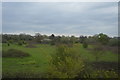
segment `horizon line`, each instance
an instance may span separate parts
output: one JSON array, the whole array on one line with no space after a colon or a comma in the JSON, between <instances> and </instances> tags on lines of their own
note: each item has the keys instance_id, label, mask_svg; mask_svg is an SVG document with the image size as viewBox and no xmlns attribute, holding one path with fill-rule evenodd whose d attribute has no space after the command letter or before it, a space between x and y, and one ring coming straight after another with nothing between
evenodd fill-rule
<instances>
[{"instance_id":1,"label":"horizon line","mask_svg":"<svg viewBox=\"0 0 120 80\"><path fill-rule=\"evenodd\" d=\"M23 32L15 33L2 33L4 32L0 33L1 34L10 34L17 35L24 34L28 35L35 36L36 33L38 33L42 35L46 35L49 36L53 34L56 36L73 36L78 37L83 36L87 36L87 37L96 35L102 33L102 32L94 34L95 35L91 35L81 34L82 35L74 34L63 34L51 33L45 33L47 34L38 32L30 33L25 32L27 33ZM118 35L116 36L109 36L108 34L104 33L102 34L105 34L109 37L120 37Z\"/></svg>"}]
</instances>

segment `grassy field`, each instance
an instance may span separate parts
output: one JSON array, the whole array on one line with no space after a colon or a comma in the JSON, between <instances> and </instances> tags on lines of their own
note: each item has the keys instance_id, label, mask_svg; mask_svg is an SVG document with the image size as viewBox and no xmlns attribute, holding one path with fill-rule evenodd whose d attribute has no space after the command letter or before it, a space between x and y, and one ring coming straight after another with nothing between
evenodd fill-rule
<instances>
[{"instance_id":1,"label":"grassy field","mask_svg":"<svg viewBox=\"0 0 120 80\"><path fill-rule=\"evenodd\" d=\"M38 47L34 48L28 48L24 46L20 46L13 44L12 44L9 46L6 45L8 44L3 44L3 50L14 49L16 49L21 50L30 54L32 56L21 58L2 58L3 71L3 75L6 74L8 74L13 76L15 76L11 74L19 73L17 72L22 73L30 73L41 74L41 75L46 72L46 71L49 66L49 64L48 64L51 58L51 55L55 55L54 54L56 51L56 47L51 45L45 44L39 44L35 45ZM89 62L95 62L96 60L94 55L90 50L83 48L81 44L74 44L73 48L81 55L81 57ZM110 62L118 62L118 54L110 52L111 51L107 51L100 57L99 61ZM89 45L88 48L93 48L93 46L91 45ZM41 76L36 76L39 77Z\"/></svg>"}]
</instances>

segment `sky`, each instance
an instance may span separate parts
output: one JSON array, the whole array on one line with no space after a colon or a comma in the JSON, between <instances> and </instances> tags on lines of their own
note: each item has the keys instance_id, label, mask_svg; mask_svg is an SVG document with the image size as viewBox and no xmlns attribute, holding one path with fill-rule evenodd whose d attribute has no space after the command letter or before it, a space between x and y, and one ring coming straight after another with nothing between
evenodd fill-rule
<instances>
[{"instance_id":1,"label":"sky","mask_svg":"<svg viewBox=\"0 0 120 80\"><path fill-rule=\"evenodd\" d=\"M109 36L118 36L118 3L116 2L3 2L2 5L2 32L5 33L26 33L34 35L35 33L40 32L38 33L49 35L53 34L58 35L76 35L74 36L87 35L85 36L94 35L100 33L104 33L108 35Z\"/></svg>"},{"instance_id":2,"label":"sky","mask_svg":"<svg viewBox=\"0 0 120 80\"><path fill-rule=\"evenodd\" d=\"M2 3L0 1L0 33L2 33Z\"/></svg>"}]
</instances>

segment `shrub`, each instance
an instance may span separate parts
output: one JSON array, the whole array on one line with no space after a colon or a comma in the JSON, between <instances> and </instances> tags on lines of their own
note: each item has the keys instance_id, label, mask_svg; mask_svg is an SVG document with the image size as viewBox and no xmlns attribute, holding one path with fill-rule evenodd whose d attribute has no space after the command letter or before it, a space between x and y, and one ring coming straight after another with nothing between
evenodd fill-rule
<instances>
[{"instance_id":1,"label":"shrub","mask_svg":"<svg viewBox=\"0 0 120 80\"><path fill-rule=\"evenodd\" d=\"M24 42L20 41L19 40L18 45L22 45L23 43Z\"/></svg>"},{"instance_id":2,"label":"shrub","mask_svg":"<svg viewBox=\"0 0 120 80\"><path fill-rule=\"evenodd\" d=\"M10 46L10 43L7 43L8 46Z\"/></svg>"},{"instance_id":3,"label":"shrub","mask_svg":"<svg viewBox=\"0 0 120 80\"><path fill-rule=\"evenodd\" d=\"M50 63L50 68L49 66L48 71L47 75L48 73L47 77L50 78L74 78L79 75L77 74L79 73L84 69L84 65L83 61L77 52L72 48L70 48L64 45L59 45L61 46L58 46L56 54L53 55Z\"/></svg>"},{"instance_id":4,"label":"shrub","mask_svg":"<svg viewBox=\"0 0 120 80\"><path fill-rule=\"evenodd\" d=\"M12 40L7 41L10 43L11 43L15 42Z\"/></svg>"},{"instance_id":5,"label":"shrub","mask_svg":"<svg viewBox=\"0 0 120 80\"><path fill-rule=\"evenodd\" d=\"M19 50L14 49L10 49L6 51L1 52L3 53L2 56L3 57L24 57L31 56L29 54Z\"/></svg>"},{"instance_id":6,"label":"shrub","mask_svg":"<svg viewBox=\"0 0 120 80\"><path fill-rule=\"evenodd\" d=\"M109 37L105 34L102 33L98 34L98 41L104 45L106 45L109 41Z\"/></svg>"},{"instance_id":7,"label":"shrub","mask_svg":"<svg viewBox=\"0 0 120 80\"><path fill-rule=\"evenodd\" d=\"M110 39L108 45L113 46L118 46L118 39Z\"/></svg>"},{"instance_id":8,"label":"shrub","mask_svg":"<svg viewBox=\"0 0 120 80\"><path fill-rule=\"evenodd\" d=\"M104 47L100 44L95 46L94 45L93 51L92 51L95 57L96 61L98 61L99 60L102 55L103 57L104 51Z\"/></svg>"},{"instance_id":9,"label":"shrub","mask_svg":"<svg viewBox=\"0 0 120 80\"><path fill-rule=\"evenodd\" d=\"M53 41L52 40L50 44L52 45L55 45L55 42Z\"/></svg>"},{"instance_id":10,"label":"shrub","mask_svg":"<svg viewBox=\"0 0 120 80\"><path fill-rule=\"evenodd\" d=\"M116 70L111 69L107 70L101 68L99 69L94 68L96 67L92 67L94 66L90 64L92 63L87 63L86 65L88 66L85 66L83 71L80 72L78 77L76 78L96 78L96 79L97 80L97 78L103 78L103 79L106 78L118 78L118 72L114 71Z\"/></svg>"},{"instance_id":11,"label":"shrub","mask_svg":"<svg viewBox=\"0 0 120 80\"><path fill-rule=\"evenodd\" d=\"M89 47L88 46L88 45L85 41L83 44L84 49L85 48Z\"/></svg>"},{"instance_id":12,"label":"shrub","mask_svg":"<svg viewBox=\"0 0 120 80\"><path fill-rule=\"evenodd\" d=\"M82 77L86 78L118 78L118 75L115 71L111 70L112 71L104 70L96 70L90 73L85 73L87 74Z\"/></svg>"},{"instance_id":13,"label":"shrub","mask_svg":"<svg viewBox=\"0 0 120 80\"><path fill-rule=\"evenodd\" d=\"M27 42L25 41L23 41L23 44L27 44Z\"/></svg>"}]
</instances>

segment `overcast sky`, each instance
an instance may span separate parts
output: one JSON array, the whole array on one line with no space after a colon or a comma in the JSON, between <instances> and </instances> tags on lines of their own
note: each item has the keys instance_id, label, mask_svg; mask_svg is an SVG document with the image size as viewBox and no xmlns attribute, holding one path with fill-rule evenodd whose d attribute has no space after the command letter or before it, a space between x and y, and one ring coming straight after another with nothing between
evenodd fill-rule
<instances>
[{"instance_id":1,"label":"overcast sky","mask_svg":"<svg viewBox=\"0 0 120 80\"><path fill-rule=\"evenodd\" d=\"M117 36L118 34L118 3L116 2L78 2L74 3L70 2L57 2L59 3L51 2L28 2L5 2L3 3L2 4L2 29L3 33L18 33L22 32L26 33L33 34L36 32L38 32L42 34L46 34L51 35L52 33L58 35L73 35L77 36L84 35L92 35L100 33L104 33L110 36Z\"/></svg>"}]
</instances>

